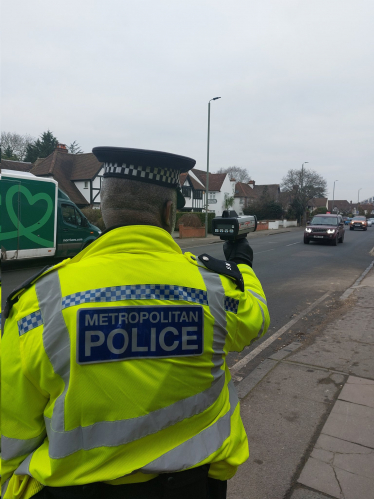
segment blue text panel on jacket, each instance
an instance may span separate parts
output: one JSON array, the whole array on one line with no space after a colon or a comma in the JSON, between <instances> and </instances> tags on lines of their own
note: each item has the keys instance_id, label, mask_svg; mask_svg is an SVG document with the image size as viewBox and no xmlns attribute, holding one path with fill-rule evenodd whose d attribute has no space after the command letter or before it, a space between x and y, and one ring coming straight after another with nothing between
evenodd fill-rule
<instances>
[{"instance_id":1,"label":"blue text panel on jacket","mask_svg":"<svg viewBox=\"0 0 374 499\"><path fill-rule=\"evenodd\" d=\"M82 309L78 311L77 344L77 362L80 364L106 362L130 359L147 358L166 358L182 356L194 356L203 354L203 307L192 306L145 306L123 307L105 307Z\"/></svg>"}]
</instances>

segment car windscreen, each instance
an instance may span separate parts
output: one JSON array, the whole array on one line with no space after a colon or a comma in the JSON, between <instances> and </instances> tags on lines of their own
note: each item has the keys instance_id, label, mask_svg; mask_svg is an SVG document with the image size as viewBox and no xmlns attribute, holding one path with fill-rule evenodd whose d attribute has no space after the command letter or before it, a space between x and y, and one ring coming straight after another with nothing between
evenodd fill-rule
<instances>
[{"instance_id":1,"label":"car windscreen","mask_svg":"<svg viewBox=\"0 0 374 499\"><path fill-rule=\"evenodd\" d=\"M356 217L355 218L354 216L353 221L358 220L362 221L366 221L366 217L360 216Z\"/></svg>"},{"instance_id":2,"label":"car windscreen","mask_svg":"<svg viewBox=\"0 0 374 499\"><path fill-rule=\"evenodd\" d=\"M338 225L338 218L336 217L314 217L311 222L311 225Z\"/></svg>"}]
</instances>

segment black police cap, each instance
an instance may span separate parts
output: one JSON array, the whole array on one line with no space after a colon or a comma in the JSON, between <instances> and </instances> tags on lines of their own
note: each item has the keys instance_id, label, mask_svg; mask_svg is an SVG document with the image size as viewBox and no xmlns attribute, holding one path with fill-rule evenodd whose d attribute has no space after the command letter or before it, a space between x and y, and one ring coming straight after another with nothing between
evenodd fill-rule
<instances>
[{"instance_id":1,"label":"black police cap","mask_svg":"<svg viewBox=\"0 0 374 499\"><path fill-rule=\"evenodd\" d=\"M180 187L179 175L192 169L196 163L194 159L187 157L169 153L158 151L140 149L113 147L95 147L92 151L99 161L104 163L104 178L109 177L126 178L169 187L177 190L177 209L183 208L185 204L185 200Z\"/></svg>"}]
</instances>

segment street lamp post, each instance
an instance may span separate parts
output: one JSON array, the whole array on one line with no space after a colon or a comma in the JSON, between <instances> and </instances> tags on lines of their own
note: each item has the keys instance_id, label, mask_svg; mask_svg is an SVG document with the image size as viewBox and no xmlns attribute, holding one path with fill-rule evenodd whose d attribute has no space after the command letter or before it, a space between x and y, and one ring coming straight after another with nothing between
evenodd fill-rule
<instances>
[{"instance_id":1,"label":"street lamp post","mask_svg":"<svg viewBox=\"0 0 374 499\"><path fill-rule=\"evenodd\" d=\"M359 195L361 189L362 191L362 189L361 187L358 191L358 206L359 204ZM359 213L359 208L357 205L357 209Z\"/></svg>"},{"instance_id":2,"label":"street lamp post","mask_svg":"<svg viewBox=\"0 0 374 499\"><path fill-rule=\"evenodd\" d=\"M208 124L207 145L207 164L206 185L206 205L205 226L205 237L207 237L208 233L208 203L209 181L209 158L210 136L210 102L222 98L220 97L215 97L208 102Z\"/></svg>"},{"instance_id":3,"label":"street lamp post","mask_svg":"<svg viewBox=\"0 0 374 499\"><path fill-rule=\"evenodd\" d=\"M303 195L303 190L304 170L304 164L308 163L308 161L307 161L303 163L302 164L301 182L301 204L302 212L303 212L302 216L304 219L304 212ZM300 218L300 226L301 224L301 216Z\"/></svg>"},{"instance_id":4,"label":"street lamp post","mask_svg":"<svg viewBox=\"0 0 374 499\"><path fill-rule=\"evenodd\" d=\"M339 180L335 180L334 183L333 191L333 195L332 210L332 214L334 211L334 196L335 186L335 182Z\"/></svg>"}]
</instances>

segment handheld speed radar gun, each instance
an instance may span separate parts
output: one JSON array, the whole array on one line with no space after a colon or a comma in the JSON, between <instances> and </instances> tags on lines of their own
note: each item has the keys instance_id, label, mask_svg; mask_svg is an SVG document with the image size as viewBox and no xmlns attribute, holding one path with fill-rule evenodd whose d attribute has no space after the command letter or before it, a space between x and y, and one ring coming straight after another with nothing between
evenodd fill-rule
<instances>
[{"instance_id":1,"label":"handheld speed radar gun","mask_svg":"<svg viewBox=\"0 0 374 499\"><path fill-rule=\"evenodd\" d=\"M223 240L234 241L246 237L248 233L255 231L257 227L257 219L255 215L240 216L233 210L230 211L224 210L221 217L215 217L212 221L212 234L218 236Z\"/></svg>"}]
</instances>

